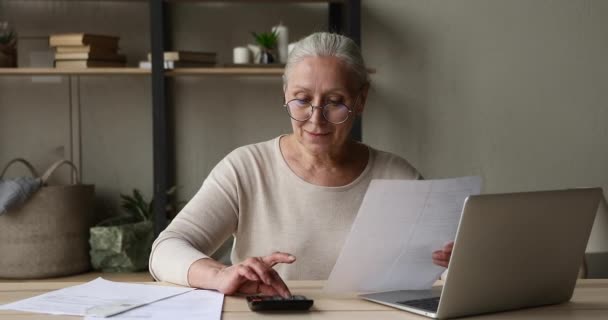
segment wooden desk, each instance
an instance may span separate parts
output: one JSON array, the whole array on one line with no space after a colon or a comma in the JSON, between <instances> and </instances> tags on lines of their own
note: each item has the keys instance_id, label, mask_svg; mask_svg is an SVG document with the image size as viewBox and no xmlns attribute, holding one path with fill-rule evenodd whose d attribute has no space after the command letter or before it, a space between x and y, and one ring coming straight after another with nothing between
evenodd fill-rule
<instances>
[{"instance_id":1,"label":"wooden desk","mask_svg":"<svg viewBox=\"0 0 608 320\"><path fill-rule=\"evenodd\" d=\"M81 283L90 281L102 276L106 280L121 282L153 282L154 280L150 273L146 271L142 272L128 273L112 273L90 272L69 276L54 278L23 280L17 280L0 278L0 287L4 283L12 283L35 282L77 282Z\"/></svg>"},{"instance_id":2,"label":"wooden desk","mask_svg":"<svg viewBox=\"0 0 608 320\"><path fill-rule=\"evenodd\" d=\"M302 294L314 299L315 303L311 312L295 314L284 313L270 314L261 314L250 312L243 297L226 297L224 304L222 320L243 319L260 319L264 318L279 319L285 318L302 319L372 319L376 320L407 319L427 319L416 315L377 304L357 299L355 295L329 295L322 292L323 281L289 281L288 285L294 294ZM476 319L592 319L608 319L608 280L579 280L572 302L558 305L492 314L476 317ZM56 282L34 281L32 282L12 282L0 283L0 305L69 286L77 284L77 282ZM18 320L39 319L51 319L55 320L70 319L76 319L80 317L62 316L54 316L13 311L0 311L0 319L14 319Z\"/></svg>"}]
</instances>

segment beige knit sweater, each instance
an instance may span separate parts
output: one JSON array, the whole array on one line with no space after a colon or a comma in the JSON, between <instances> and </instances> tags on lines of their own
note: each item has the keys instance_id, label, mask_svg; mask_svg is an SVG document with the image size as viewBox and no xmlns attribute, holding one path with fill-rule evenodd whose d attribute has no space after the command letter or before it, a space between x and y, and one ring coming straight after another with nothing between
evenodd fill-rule
<instances>
[{"instance_id":1,"label":"beige knit sweater","mask_svg":"<svg viewBox=\"0 0 608 320\"><path fill-rule=\"evenodd\" d=\"M310 184L299 177L289 168L280 151L279 137L269 141L238 148L225 157L211 172L200 189L154 243L150 258L150 272L158 280L187 285L187 272L192 263L213 253L230 235L234 235L235 240L231 255L232 263L239 263L248 257L267 255L275 251L291 253L297 257L297 261L290 265L279 264L275 268L284 280L309 279L327 279L335 263L357 213L371 179L417 179L421 176L407 161L395 155L370 148L368 164L360 176L348 185L337 187L327 187Z\"/></svg>"}]
</instances>

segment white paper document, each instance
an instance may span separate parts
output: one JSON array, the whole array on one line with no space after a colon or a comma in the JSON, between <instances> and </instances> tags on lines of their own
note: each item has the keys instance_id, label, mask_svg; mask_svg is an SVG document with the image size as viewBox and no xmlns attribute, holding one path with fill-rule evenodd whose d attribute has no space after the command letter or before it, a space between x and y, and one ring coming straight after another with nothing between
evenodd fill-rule
<instances>
[{"instance_id":1,"label":"white paper document","mask_svg":"<svg viewBox=\"0 0 608 320\"><path fill-rule=\"evenodd\" d=\"M68 315L83 316L88 315L109 316L166 298L185 293L195 289L190 288L124 283L108 281L100 277L91 282L50 292L30 298L0 306L0 310L13 310L61 315Z\"/></svg>"},{"instance_id":2,"label":"white paper document","mask_svg":"<svg viewBox=\"0 0 608 320\"><path fill-rule=\"evenodd\" d=\"M162 320L169 319L192 320L220 320L221 316L224 296L223 294L215 291L203 290L195 290L189 292L168 298L127 311L113 316L108 319L125 320ZM97 320L102 318L89 316L84 320Z\"/></svg>"},{"instance_id":3,"label":"white paper document","mask_svg":"<svg viewBox=\"0 0 608 320\"><path fill-rule=\"evenodd\" d=\"M441 249L447 241L454 241L465 198L471 195L479 194L481 189L481 177L463 177L454 179L432 180L373 180L369 186L351 230L338 259L330 275L325 290L332 292L370 292L400 290L418 290L429 289L445 269L432 263L432 252Z\"/></svg>"}]
</instances>

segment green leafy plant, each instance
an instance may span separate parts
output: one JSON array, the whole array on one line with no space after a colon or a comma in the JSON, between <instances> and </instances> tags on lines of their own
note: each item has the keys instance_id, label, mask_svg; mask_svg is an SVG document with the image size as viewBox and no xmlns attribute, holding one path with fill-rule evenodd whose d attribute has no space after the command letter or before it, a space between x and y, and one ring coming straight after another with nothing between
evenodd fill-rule
<instances>
[{"instance_id":1,"label":"green leafy plant","mask_svg":"<svg viewBox=\"0 0 608 320\"><path fill-rule=\"evenodd\" d=\"M91 228L89 241L90 247L91 264L94 269L106 272L132 272L146 269L148 262L148 258L154 238L153 207L153 201L147 202L138 189L133 189L131 195L120 194L122 213L103 221L96 226Z\"/></svg>"},{"instance_id":2,"label":"green leafy plant","mask_svg":"<svg viewBox=\"0 0 608 320\"><path fill-rule=\"evenodd\" d=\"M134 218L138 221L148 221L153 219L153 200L147 202L143 197L141 193L138 189L133 189L132 195L120 194L121 201L121 206L124 210L126 214Z\"/></svg>"},{"instance_id":3,"label":"green leafy plant","mask_svg":"<svg viewBox=\"0 0 608 320\"><path fill-rule=\"evenodd\" d=\"M13 29L9 27L7 22L0 22L0 44L6 45L10 44L14 42L16 38L16 34L14 30Z\"/></svg>"},{"instance_id":4,"label":"green leafy plant","mask_svg":"<svg viewBox=\"0 0 608 320\"><path fill-rule=\"evenodd\" d=\"M257 44L266 49L271 50L275 48L276 48L278 40L278 33L276 32L264 32L260 33L252 32L252 34Z\"/></svg>"},{"instance_id":5,"label":"green leafy plant","mask_svg":"<svg viewBox=\"0 0 608 320\"><path fill-rule=\"evenodd\" d=\"M133 189L131 194L120 194L122 211L121 214L115 215L98 223L97 226L116 226L141 222L153 222L155 217L154 210L154 200L152 199L148 202L138 189ZM185 201L179 201L174 204L168 204L166 208L167 219L170 221L174 218L178 210L182 208L187 202ZM174 186L167 191L167 195L170 196L174 194L177 188Z\"/></svg>"},{"instance_id":6,"label":"green leafy plant","mask_svg":"<svg viewBox=\"0 0 608 320\"><path fill-rule=\"evenodd\" d=\"M146 201L138 189L133 189L132 195L120 194L121 202L121 206L124 210L125 216L129 217L131 221L154 221L154 200ZM172 219L176 211L173 205L169 204L166 209L168 218ZM174 186L168 190L166 194L170 196L175 193L177 188ZM175 205L179 208L183 206L187 201L178 201Z\"/></svg>"}]
</instances>

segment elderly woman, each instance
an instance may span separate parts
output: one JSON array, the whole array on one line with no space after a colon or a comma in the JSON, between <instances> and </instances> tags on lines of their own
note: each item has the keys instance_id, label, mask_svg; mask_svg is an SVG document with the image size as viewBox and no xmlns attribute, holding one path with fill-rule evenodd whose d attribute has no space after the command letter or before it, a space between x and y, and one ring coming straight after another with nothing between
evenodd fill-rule
<instances>
[{"instance_id":1,"label":"elderly woman","mask_svg":"<svg viewBox=\"0 0 608 320\"><path fill-rule=\"evenodd\" d=\"M291 119L293 134L279 136L269 141L238 148L225 157L211 172L198 192L154 243L150 259L150 270L155 279L199 288L214 289L226 294L253 293L291 295L283 279L327 279L346 239L370 181L374 179L418 179L422 176L405 160L393 154L377 150L349 138L355 117L362 115L367 98L369 86L368 73L359 49L350 38L330 33L315 33L299 41L289 56L284 75L285 110ZM208 257L231 235L235 235L231 256L233 265L226 266ZM451 250L451 244L431 255L436 264L447 266Z\"/></svg>"}]
</instances>

